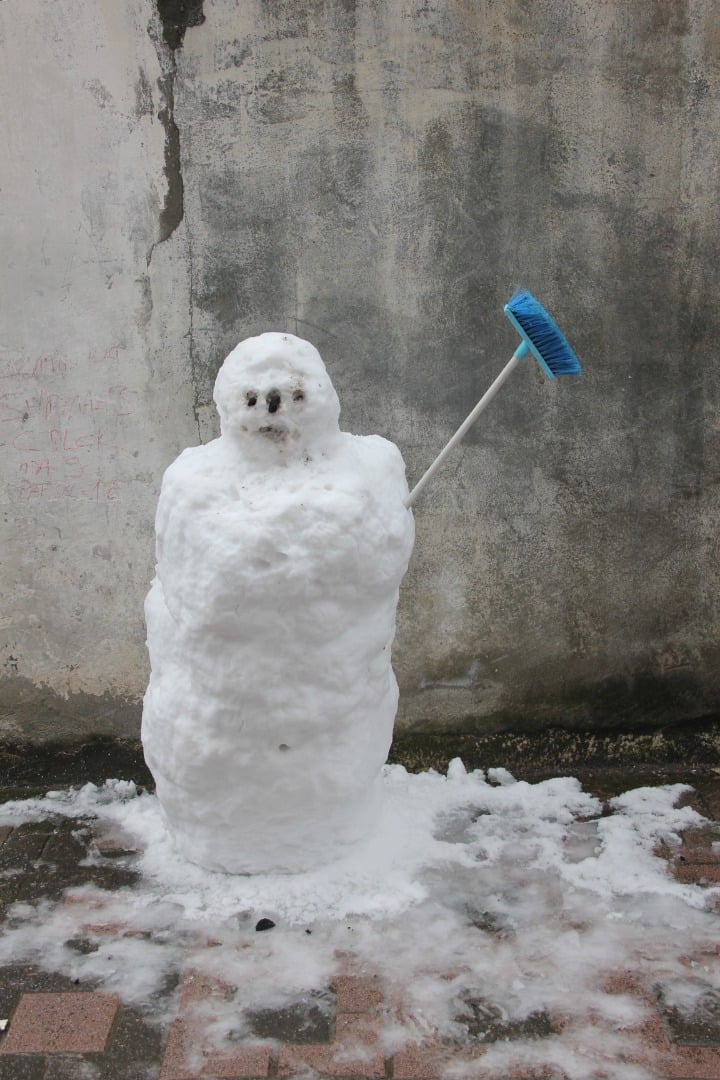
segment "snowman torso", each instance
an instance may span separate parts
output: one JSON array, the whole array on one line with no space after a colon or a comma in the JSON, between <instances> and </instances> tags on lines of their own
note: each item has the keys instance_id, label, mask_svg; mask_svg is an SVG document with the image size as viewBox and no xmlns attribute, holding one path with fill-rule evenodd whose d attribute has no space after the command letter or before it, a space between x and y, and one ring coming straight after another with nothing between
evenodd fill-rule
<instances>
[{"instance_id":1,"label":"snowman torso","mask_svg":"<svg viewBox=\"0 0 720 1080\"><path fill-rule=\"evenodd\" d=\"M169 824L186 857L206 866L236 872L302 869L331 859L366 829L376 781L390 745L398 692L390 662L398 589L412 549L413 523L402 501L407 491L400 451L385 439L334 432L298 453L283 454L273 441L268 468L254 445L247 454L242 440L221 437L210 444L185 451L165 473L157 513L157 573L145 605L152 673L143 714L143 744Z\"/></svg>"}]
</instances>

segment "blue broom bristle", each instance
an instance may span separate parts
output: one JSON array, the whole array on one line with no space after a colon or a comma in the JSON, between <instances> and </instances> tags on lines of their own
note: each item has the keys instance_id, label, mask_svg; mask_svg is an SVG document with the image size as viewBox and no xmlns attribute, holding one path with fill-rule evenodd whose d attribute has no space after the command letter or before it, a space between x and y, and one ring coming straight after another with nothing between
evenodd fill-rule
<instances>
[{"instance_id":1,"label":"blue broom bristle","mask_svg":"<svg viewBox=\"0 0 720 1080\"><path fill-rule=\"evenodd\" d=\"M513 296L506 306L505 311L513 316L532 351L547 367L552 376L581 373L581 365L565 337L549 315L528 290L519 290Z\"/></svg>"}]
</instances>

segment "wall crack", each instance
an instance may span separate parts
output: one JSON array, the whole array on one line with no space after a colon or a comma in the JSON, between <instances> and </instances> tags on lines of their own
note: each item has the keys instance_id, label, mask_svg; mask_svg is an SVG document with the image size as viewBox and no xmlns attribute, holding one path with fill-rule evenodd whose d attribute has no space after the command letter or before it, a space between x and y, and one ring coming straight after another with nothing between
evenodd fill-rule
<instances>
[{"instance_id":1,"label":"wall crack","mask_svg":"<svg viewBox=\"0 0 720 1080\"><path fill-rule=\"evenodd\" d=\"M164 160L164 171L167 183L165 198L159 217L159 237L153 244L147 256L148 267L156 246L169 240L184 219L184 188L181 159L180 134L175 118L175 83L177 72L177 50L182 47L187 28L200 25L206 20L203 11L203 0L155 0L156 14L148 26L148 33L153 43L158 59L161 73L157 81L161 103L157 116L165 131Z\"/></svg>"}]
</instances>

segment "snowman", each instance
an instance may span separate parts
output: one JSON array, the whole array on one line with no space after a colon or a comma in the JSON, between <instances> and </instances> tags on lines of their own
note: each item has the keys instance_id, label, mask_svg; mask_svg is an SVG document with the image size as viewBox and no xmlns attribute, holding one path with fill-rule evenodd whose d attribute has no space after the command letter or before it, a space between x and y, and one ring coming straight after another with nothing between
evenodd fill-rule
<instances>
[{"instance_id":1,"label":"snowman","mask_svg":"<svg viewBox=\"0 0 720 1080\"><path fill-rule=\"evenodd\" d=\"M142 736L145 755L170 832L184 857L206 868L234 873L297 872L337 859L371 829L378 805L380 775L391 741L398 691L391 663L398 590L412 551L414 532L402 457L394 444L378 436L361 437L339 431L339 400L318 352L311 344L289 334L267 333L241 342L224 361L214 387L222 434L213 442L185 450L164 474L156 518L156 574L145 604L151 675L144 701Z\"/></svg>"}]
</instances>

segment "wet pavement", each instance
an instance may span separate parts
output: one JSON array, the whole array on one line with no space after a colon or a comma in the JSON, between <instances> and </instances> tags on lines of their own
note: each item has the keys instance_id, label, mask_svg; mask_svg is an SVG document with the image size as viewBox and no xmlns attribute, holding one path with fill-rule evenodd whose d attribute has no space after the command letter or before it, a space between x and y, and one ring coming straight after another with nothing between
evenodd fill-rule
<instances>
[{"instance_id":1,"label":"wet pavement","mask_svg":"<svg viewBox=\"0 0 720 1080\"><path fill-rule=\"evenodd\" d=\"M251 1011L236 1035L219 1048L207 1038L215 1004L226 999L230 989L220 981L193 969L192 953L217 943L196 941L177 943L189 953L182 975L168 981L157 996L151 1015L124 1003L118 995L24 963L5 965L0 970L0 1078L10 1080L235 1080L243 1078L312 1076L398 1080L429 1080L443 1076L563 1080L566 1075L558 1062L542 1061L542 1045L567 1027L567 1018L539 1008L521 1021L509 1021L487 993L466 996L462 1003L462 1039L452 1041L429 1034L414 1045L390 1051L384 1034L402 1004L377 974L356 968L352 951L340 958L339 973L323 992L304 995L282 1008ZM104 926L102 904L84 898L80 886L91 885L109 895L136 882L132 850L85 818L49 819L0 828L0 918L11 921L16 903L87 904L86 931L63 943L79 955L93 953L103 933L118 936L117 925ZM677 986L670 1001L667 988L647 985L631 969L620 969L607 981L607 994L632 994L648 1007L638 1028L635 1057L600 1070L591 1066L587 1078L645 1075L658 1078L720 1080L720 990L707 975L702 956L687 957L687 981L692 1007L683 1008ZM681 845L660 850L676 880L705 888L720 883L720 822L720 775L713 770L684 777L695 789L683 798L711 823L684 833ZM537 1045L536 1061L510 1074L485 1070L482 1059L494 1042L530 1041ZM582 779L585 789L605 800L635 784L667 781L668 776L628 776L598 772ZM0 792L0 801L34 792L27 784ZM502 933L502 927L486 926L486 931Z\"/></svg>"}]
</instances>

